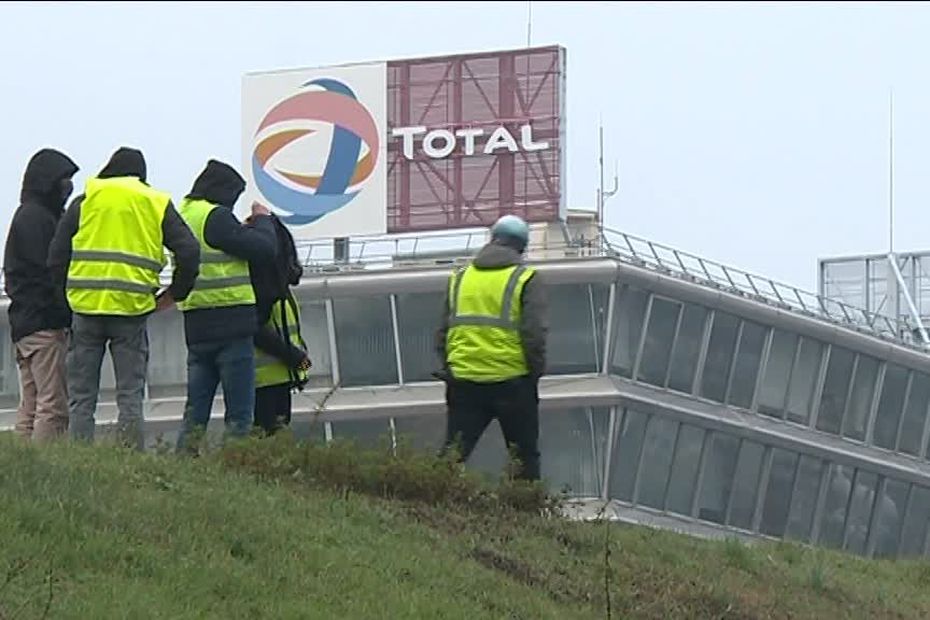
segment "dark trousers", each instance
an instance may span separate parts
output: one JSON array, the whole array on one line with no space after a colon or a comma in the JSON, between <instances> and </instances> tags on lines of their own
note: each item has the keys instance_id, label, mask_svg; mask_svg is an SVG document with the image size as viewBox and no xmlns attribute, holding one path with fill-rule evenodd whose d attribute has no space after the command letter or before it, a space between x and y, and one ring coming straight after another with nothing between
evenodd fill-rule
<instances>
[{"instance_id":1,"label":"dark trousers","mask_svg":"<svg viewBox=\"0 0 930 620\"><path fill-rule=\"evenodd\" d=\"M258 388L255 393L255 405L254 426L260 428L266 433L270 435L290 424L292 404L291 390L289 384L282 384Z\"/></svg>"},{"instance_id":2,"label":"dark trousers","mask_svg":"<svg viewBox=\"0 0 930 620\"><path fill-rule=\"evenodd\" d=\"M540 456L538 448L539 419L538 412L538 386L536 380L526 377L499 383L482 384L451 379L447 383L446 395L447 405L447 427L444 451L454 445L458 446L463 461L468 459L485 430L492 420L497 419L509 450L514 450L519 463L515 477L530 480L538 480L540 476Z\"/></svg>"}]
</instances>

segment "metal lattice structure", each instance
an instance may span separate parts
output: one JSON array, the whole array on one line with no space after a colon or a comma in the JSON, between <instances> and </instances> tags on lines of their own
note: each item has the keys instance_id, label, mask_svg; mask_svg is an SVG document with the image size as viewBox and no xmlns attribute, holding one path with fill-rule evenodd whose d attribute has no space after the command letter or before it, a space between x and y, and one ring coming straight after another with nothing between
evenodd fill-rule
<instances>
[{"instance_id":1,"label":"metal lattice structure","mask_svg":"<svg viewBox=\"0 0 930 620\"><path fill-rule=\"evenodd\" d=\"M863 255L821 259L819 263L819 291L821 295L863 308L870 312L899 317L913 322L915 312L925 325L930 321L930 252L896 253L897 275L893 269L888 254ZM913 310L907 300L907 296L914 303Z\"/></svg>"},{"instance_id":2,"label":"metal lattice structure","mask_svg":"<svg viewBox=\"0 0 930 620\"><path fill-rule=\"evenodd\" d=\"M502 125L518 137L520 125L531 124L534 140L550 143L545 151L465 155L462 140L449 157L434 160L423 155L417 139L413 161L403 156L401 141L393 140L388 149L388 231L394 233L489 225L503 213L516 213L528 221L556 221L563 207L564 187L563 155L564 122L565 49L555 47L388 62L388 127L426 126L432 129L484 129L487 133Z\"/></svg>"}]
</instances>

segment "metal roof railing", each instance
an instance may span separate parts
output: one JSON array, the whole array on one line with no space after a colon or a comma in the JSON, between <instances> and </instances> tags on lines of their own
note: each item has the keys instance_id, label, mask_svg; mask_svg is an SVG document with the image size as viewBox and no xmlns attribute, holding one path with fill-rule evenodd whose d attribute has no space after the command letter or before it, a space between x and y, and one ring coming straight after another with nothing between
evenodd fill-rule
<instances>
[{"instance_id":1,"label":"metal roof railing","mask_svg":"<svg viewBox=\"0 0 930 620\"><path fill-rule=\"evenodd\" d=\"M806 315L815 317L850 328L915 346L913 335L915 327L904 317L896 318L866 310L761 276L715 262L701 257L615 230L604 229L602 241L607 255L627 262L723 290Z\"/></svg>"},{"instance_id":2,"label":"metal roof railing","mask_svg":"<svg viewBox=\"0 0 930 620\"><path fill-rule=\"evenodd\" d=\"M915 326L905 317L896 318L863 309L673 248L619 231L604 228L599 231L599 238L571 239L567 233L554 236L542 235L542 241L534 240L528 249L530 254L543 254L551 260L561 255L567 258L610 258L779 307L785 310L817 318L865 333L917 347L914 335ZM336 260L334 239L297 241L296 245L308 274L398 268L426 268L447 265L466 260L477 252L487 239L487 228L449 232L386 236L357 237L348 239L343 260ZM170 266L161 277L165 283L170 276Z\"/></svg>"},{"instance_id":3,"label":"metal roof railing","mask_svg":"<svg viewBox=\"0 0 930 620\"><path fill-rule=\"evenodd\" d=\"M424 266L434 266L428 262L435 259L441 264L457 258L466 258L475 254L485 243L488 229L476 229L432 234L428 233L392 236L353 237L349 239L344 260L336 260L334 239L308 240L296 242L298 253L304 257L304 266L312 271L336 271L366 269L391 268L402 262L418 263Z\"/></svg>"},{"instance_id":4,"label":"metal roof railing","mask_svg":"<svg viewBox=\"0 0 930 620\"><path fill-rule=\"evenodd\" d=\"M576 258L580 256L610 258L779 307L785 310L817 318L859 331L915 346L914 327L906 317L896 318L870 311L796 287L613 229L605 228L600 231L600 239L567 239L561 235L554 240L544 236L542 242L531 243L528 253L543 253L550 258L561 250L566 258ZM298 251L304 258L305 267L312 272L352 271L375 269L388 269L399 266L428 268L452 263L474 255L487 238L487 228L454 232L405 235L393 237L358 237L349 240L344 262L335 260L333 239L298 242Z\"/></svg>"}]
</instances>

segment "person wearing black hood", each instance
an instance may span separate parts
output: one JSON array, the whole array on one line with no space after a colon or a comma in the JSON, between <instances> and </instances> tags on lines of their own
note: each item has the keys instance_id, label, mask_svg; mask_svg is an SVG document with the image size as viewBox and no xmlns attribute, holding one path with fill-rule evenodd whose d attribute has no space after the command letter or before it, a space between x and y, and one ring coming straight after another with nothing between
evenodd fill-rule
<instances>
[{"instance_id":1,"label":"person wearing black hood","mask_svg":"<svg viewBox=\"0 0 930 620\"><path fill-rule=\"evenodd\" d=\"M277 254L274 262L253 262L249 265L252 284L255 294L259 329L254 338L256 362L254 426L266 435L271 435L290 424L292 411L292 392L303 388L308 381L311 364L306 344L301 335L301 321L299 303L291 288L298 285L303 273L303 267L299 260L293 238L285 224L272 214L271 218L276 232ZM247 225L252 225L252 218L248 218Z\"/></svg>"},{"instance_id":2,"label":"person wearing black hood","mask_svg":"<svg viewBox=\"0 0 930 620\"><path fill-rule=\"evenodd\" d=\"M188 348L188 375L187 400L177 447L180 452L197 450L192 434L204 432L208 424L217 386L222 383L224 397L226 436L241 437L250 433L254 414L255 390L255 358L253 348L253 337L257 331L256 298L250 278L249 262L273 264L276 252L276 234L268 210L256 204L252 208L251 226L243 226L233 212L233 207L245 189L245 181L233 167L216 160L209 160L180 207L181 215L199 241L203 264L192 293L179 307L184 312L186 341Z\"/></svg>"},{"instance_id":3,"label":"person wearing black hood","mask_svg":"<svg viewBox=\"0 0 930 620\"><path fill-rule=\"evenodd\" d=\"M45 441L62 435L68 427L68 410L65 365L67 345L67 330L71 322L71 314L63 292L53 287L46 264L50 244L68 198L73 190L72 178L79 168L68 156L54 149L42 149L33 155L26 168L23 180L20 205L13 217L7 238L4 256L4 280L6 293L10 300L8 311L10 328L20 377L20 400L15 431L20 436L37 441Z\"/></svg>"},{"instance_id":4,"label":"person wearing black hood","mask_svg":"<svg viewBox=\"0 0 930 620\"><path fill-rule=\"evenodd\" d=\"M117 431L120 441L137 449L144 448L143 401L148 362L147 317L153 312L187 297L197 276L200 257L197 241L174 208L169 195L151 188L146 182L146 163L141 151L124 147L117 150L96 178L88 179L84 193L74 200L61 220L50 248L48 262L56 288L65 290L74 316L67 366L68 386L70 401L70 432L73 439L93 441L102 359L108 343L113 360L118 412ZM174 253L175 268L171 284L159 296L160 274L165 265L165 248Z\"/></svg>"}]
</instances>

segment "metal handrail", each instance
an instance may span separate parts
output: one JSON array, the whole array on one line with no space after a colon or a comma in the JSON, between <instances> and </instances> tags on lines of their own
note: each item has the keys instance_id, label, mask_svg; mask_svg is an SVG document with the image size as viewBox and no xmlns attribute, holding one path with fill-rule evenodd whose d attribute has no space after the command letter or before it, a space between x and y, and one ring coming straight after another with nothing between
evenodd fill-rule
<instances>
[{"instance_id":1,"label":"metal handrail","mask_svg":"<svg viewBox=\"0 0 930 620\"><path fill-rule=\"evenodd\" d=\"M566 244L561 237L554 243L532 243L529 252L585 248L587 257L607 257L680 277L808 316L813 316L857 330L912 345L912 327L907 317L896 318L860 308L755 274L613 229L602 228L598 239ZM473 255L475 237L487 235L486 228L443 233L403 235L388 237L360 238L351 240L348 261L337 264L332 253L332 239L300 242L299 248L305 257L305 266L312 270L333 271L390 268L403 261L409 266L435 266L440 259L445 263ZM425 248L431 244L437 246L433 252Z\"/></svg>"},{"instance_id":2,"label":"metal handrail","mask_svg":"<svg viewBox=\"0 0 930 620\"><path fill-rule=\"evenodd\" d=\"M807 316L812 316L863 332L914 346L912 326L907 317L896 318L863 309L752 273L718 263L680 250L609 228L601 228L596 239L575 239L566 244L564 237L559 234L554 242L530 243L529 252L565 251L565 257L607 257L752 299ZM402 265L407 268L430 267L470 258L488 236L486 227L449 232L378 236L362 236L348 239L348 255L344 261L336 261L332 238L296 241L297 250L308 272L330 272L389 269ZM166 270L162 279L167 281L171 270Z\"/></svg>"},{"instance_id":3,"label":"metal handrail","mask_svg":"<svg viewBox=\"0 0 930 620\"><path fill-rule=\"evenodd\" d=\"M730 267L666 246L611 229L603 229L603 242L608 254L622 260L626 259L664 272L677 271L692 281L704 282L716 288L724 288L741 295L745 295L807 315L813 315L842 325L911 344L912 327L906 317L896 318L864 310L835 299L823 297L814 293L761 276ZM764 288L757 287L753 281L767 282L774 294L767 293ZM674 262L662 257L663 253L674 255ZM686 266L692 261L697 267L690 269Z\"/></svg>"}]
</instances>

